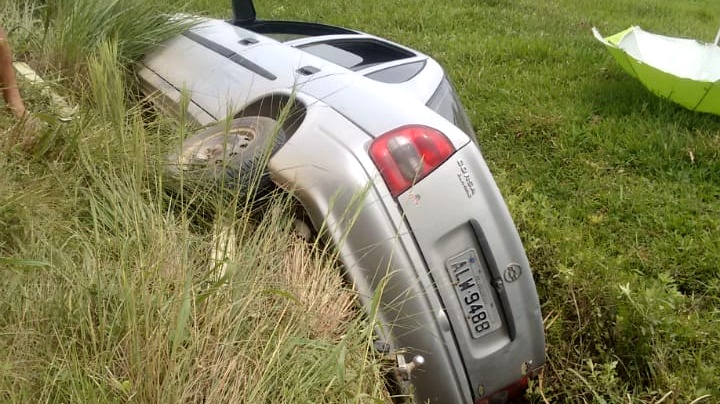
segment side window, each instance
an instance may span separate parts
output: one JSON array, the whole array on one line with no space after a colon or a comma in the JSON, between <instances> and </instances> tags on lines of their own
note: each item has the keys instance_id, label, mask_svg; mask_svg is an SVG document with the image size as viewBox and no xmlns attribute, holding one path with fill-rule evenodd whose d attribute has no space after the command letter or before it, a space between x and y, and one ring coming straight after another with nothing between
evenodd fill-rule
<instances>
[{"instance_id":1,"label":"side window","mask_svg":"<svg viewBox=\"0 0 720 404\"><path fill-rule=\"evenodd\" d=\"M335 46L330 45L326 43L318 43L300 47L305 51L321 58L332 62L346 68L351 69L362 64L363 62L363 57Z\"/></svg>"},{"instance_id":2,"label":"side window","mask_svg":"<svg viewBox=\"0 0 720 404\"><path fill-rule=\"evenodd\" d=\"M408 63L383 69L366 75L367 77L377 81L394 84L406 82L414 77L423 70L427 62L423 61Z\"/></svg>"}]
</instances>

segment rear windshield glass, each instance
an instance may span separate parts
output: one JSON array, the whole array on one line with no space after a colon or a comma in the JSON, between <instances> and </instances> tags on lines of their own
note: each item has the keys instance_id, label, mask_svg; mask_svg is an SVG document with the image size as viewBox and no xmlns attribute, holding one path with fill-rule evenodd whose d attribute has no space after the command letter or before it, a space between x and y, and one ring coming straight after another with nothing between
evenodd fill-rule
<instances>
[{"instance_id":1,"label":"rear windshield glass","mask_svg":"<svg viewBox=\"0 0 720 404\"><path fill-rule=\"evenodd\" d=\"M436 91L427 103L428 106L461 129L473 139L475 139L474 131L460 100L450 81L445 77Z\"/></svg>"}]
</instances>

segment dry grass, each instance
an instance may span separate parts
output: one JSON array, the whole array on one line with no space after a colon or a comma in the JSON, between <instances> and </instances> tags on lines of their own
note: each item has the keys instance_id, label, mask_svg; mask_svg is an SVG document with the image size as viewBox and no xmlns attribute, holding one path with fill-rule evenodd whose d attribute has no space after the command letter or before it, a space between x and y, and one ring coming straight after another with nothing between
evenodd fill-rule
<instances>
[{"instance_id":1,"label":"dry grass","mask_svg":"<svg viewBox=\"0 0 720 404\"><path fill-rule=\"evenodd\" d=\"M385 397L379 365L371 350L372 325L356 316L353 293L344 287L334 255L323 254L293 234L293 201L286 195L275 195L258 208L250 208L241 195L218 195L200 190L170 198L164 191L164 157L170 144L177 143L187 129L161 117L149 118L137 105L125 78L127 60L149 43L148 36L122 42L133 30L155 21L154 4L143 12L143 2L133 2L132 18L147 20L137 25L117 16L117 5L88 0L87 6L58 1L47 13L52 30L42 47L21 49L63 66L82 65L81 74L71 79L82 86L63 93L80 104L80 110L71 123L62 124L41 112L48 101L40 91L22 87L29 105L44 125L33 133L13 125L11 117L0 115L0 126L37 138L35 148L28 152L7 136L0 152L0 221L5 230L0 239L0 403L48 402L147 403L379 402ZM99 9L92 24L104 24L103 37L76 43L72 36L89 28L74 26ZM12 24L37 24L42 11L17 3ZM52 61L70 41L71 47L61 60ZM178 27L166 27L169 35Z\"/></svg>"}]
</instances>

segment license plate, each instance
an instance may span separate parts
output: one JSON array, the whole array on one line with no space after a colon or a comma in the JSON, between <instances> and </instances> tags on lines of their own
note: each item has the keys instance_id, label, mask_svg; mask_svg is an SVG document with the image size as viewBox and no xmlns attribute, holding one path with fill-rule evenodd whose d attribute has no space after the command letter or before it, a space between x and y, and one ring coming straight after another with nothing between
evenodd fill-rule
<instances>
[{"instance_id":1,"label":"license plate","mask_svg":"<svg viewBox=\"0 0 720 404\"><path fill-rule=\"evenodd\" d=\"M479 338L501 327L501 321L489 287L486 281L486 277L481 273L481 265L477 253L473 248L447 260L446 267L449 275L468 327L473 338Z\"/></svg>"}]
</instances>

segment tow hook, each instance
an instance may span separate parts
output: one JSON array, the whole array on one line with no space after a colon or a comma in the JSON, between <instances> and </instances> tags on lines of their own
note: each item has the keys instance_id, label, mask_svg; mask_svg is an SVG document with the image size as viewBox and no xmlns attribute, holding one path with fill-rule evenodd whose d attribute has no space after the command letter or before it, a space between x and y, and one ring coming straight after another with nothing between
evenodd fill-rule
<instances>
[{"instance_id":1,"label":"tow hook","mask_svg":"<svg viewBox=\"0 0 720 404\"><path fill-rule=\"evenodd\" d=\"M422 355L418 355L414 356L411 362L406 362L405 358L403 354L396 355L397 361L397 372L400 377L405 381L409 381L411 378L411 372L419 367L425 363L425 359Z\"/></svg>"}]
</instances>

